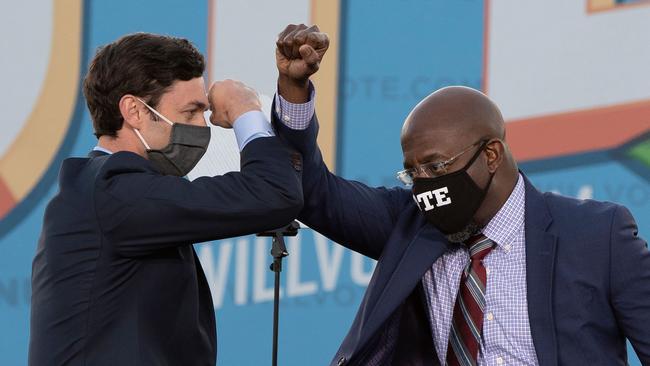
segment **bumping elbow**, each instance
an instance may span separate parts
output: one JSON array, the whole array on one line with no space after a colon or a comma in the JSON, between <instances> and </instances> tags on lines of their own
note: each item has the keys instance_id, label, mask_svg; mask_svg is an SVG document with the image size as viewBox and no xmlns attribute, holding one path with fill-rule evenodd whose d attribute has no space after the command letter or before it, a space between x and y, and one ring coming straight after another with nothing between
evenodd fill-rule
<instances>
[{"instance_id":1,"label":"bumping elbow","mask_svg":"<svg viewBox=\"0 0 650 366\"><path fill-rule=\"evenodd\" d=\"M297 191L295 192L291 192L286 198L287 203L284 211L285 211L289 221L294 219L298 216L302 209L304 205L304 199L301 191Z\"/></svg>"},{"instance_id":2,"label":"bumping elbow","mask_svg":"<svg viewBox=\"0 0 650 366\"><path fill-rule=\"evenodd\" d=\"M284 210L290 216L289 220L292 220L296 218L302 210L304 205L304 196L302 186L302 182L297 178L293 184L285 185L282 193L284 200L285 205Z\"/></svg>"},{"instance_id":3,"label":"bumping elbow","mask_svg":"<svg viewBox=\"0 0 650 366\"><path fill-rule=\"evenodd\" d=\"M286 225L297 218L302 210L304 201L302 195L298 195L294 193L289 195L285 195L282 205L278 206L271 215L274 221L276 226L280 227L281 226Z\"/></svg>"}]
</instances>

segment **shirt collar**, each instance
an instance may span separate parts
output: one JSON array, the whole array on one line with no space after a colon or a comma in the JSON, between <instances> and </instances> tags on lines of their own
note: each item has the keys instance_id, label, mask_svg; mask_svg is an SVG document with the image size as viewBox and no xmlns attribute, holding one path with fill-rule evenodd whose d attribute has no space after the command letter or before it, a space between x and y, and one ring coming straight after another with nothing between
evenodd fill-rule
<instances>
[{"instance_id":1,"label":"shirt collar","mask_svg":"<svg viewBox=\"0 0 650 366\"><path fill-rule=\"evenodd\" d=\"M111 154L113 154L113 152L107 149L100 146L95 146L93 149L93 151L98 151L106 153L110 155Z\"/></svg>"},{"instance_id":2,"label":"shirt collar","mask_svg":"<svg viewBox=\"0 0 650 366\"><path fill-rule=\"evenodd\" d=\"M484 228L482 231L484 235L493 241L499 246L510 244L515 234L524 228L525 203L525 184L522 176L519 173L517 183L506 202Z\"/></svg>"}]
</instances>

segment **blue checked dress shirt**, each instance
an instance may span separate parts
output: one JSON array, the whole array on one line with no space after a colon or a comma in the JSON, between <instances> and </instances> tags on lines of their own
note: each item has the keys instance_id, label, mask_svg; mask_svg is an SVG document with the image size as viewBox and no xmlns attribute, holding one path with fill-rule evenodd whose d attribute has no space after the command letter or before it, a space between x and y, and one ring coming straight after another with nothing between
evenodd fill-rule
<instances>
[{"instance_id":1,"label":"blue checked dress shirt","mask_svg":"<svg viewBox=\"0 0 650 366\"><path fill-rule=\"evenodd\" d=\"M525 189L523 179L520 175L517 184L506 202L481 232L497 244L484 260L487 272L486 303L483 325L483 334L479 352L478 365L537 365L537 359L531 335L527 308L524 219L525 197ZM468 252L462 248L449 251L437 260L423 278L423 283L429 307L429 317L435 348L441 363L446 359L447 348L453 310L459 287L461 273L469 261Z\"/></svg>"}]
</instances>

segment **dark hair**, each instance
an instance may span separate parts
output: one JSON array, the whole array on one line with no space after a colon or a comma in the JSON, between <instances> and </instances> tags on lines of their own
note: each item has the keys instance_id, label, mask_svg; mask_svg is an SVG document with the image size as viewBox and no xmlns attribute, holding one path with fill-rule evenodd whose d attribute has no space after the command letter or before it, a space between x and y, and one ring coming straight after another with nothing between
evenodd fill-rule
<instances>
[{"instance_id":1,"label":"dark hair","mask_svg":"<svg viewBox=\"0 0 650 366\"><path fill-rule=\"evenodd\" d=\"M186 39L147 33L135 33L121 38L100 48L91 62L88 72L84 80L83 90L93 123L95 134L98 138L103 135L116 136L124 122L119 107L120 98L126 94L143 97L154 109L160 98L176 80L186 81L203 75L205 67L204 58L196 48Z\"/></svg>"}]
</instances>

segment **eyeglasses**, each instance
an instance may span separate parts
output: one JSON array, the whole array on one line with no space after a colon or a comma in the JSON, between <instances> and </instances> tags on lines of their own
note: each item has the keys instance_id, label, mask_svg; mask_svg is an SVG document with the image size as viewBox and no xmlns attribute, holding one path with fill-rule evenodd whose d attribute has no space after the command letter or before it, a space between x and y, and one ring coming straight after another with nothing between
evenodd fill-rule
<instances>
[{"instance_id":1,"label":"eyeglasses","mask_svg":"<svg viewBox=\"0 0 650 366\"><path fill-rule=\"evenodd\" d=\"M449 166L450 166L461 156L472 149L474 147L480 144L485 144L489 141L486 139L482 139L464 149L459 153L444 161L440 162L433 162L420 165L413 168L407 169L397 172L396 176L398 180L407 186L411 186L415 177L419 175L428 176L426 177L437 176L447 174Z\"/></svg>"}]
</instances>

